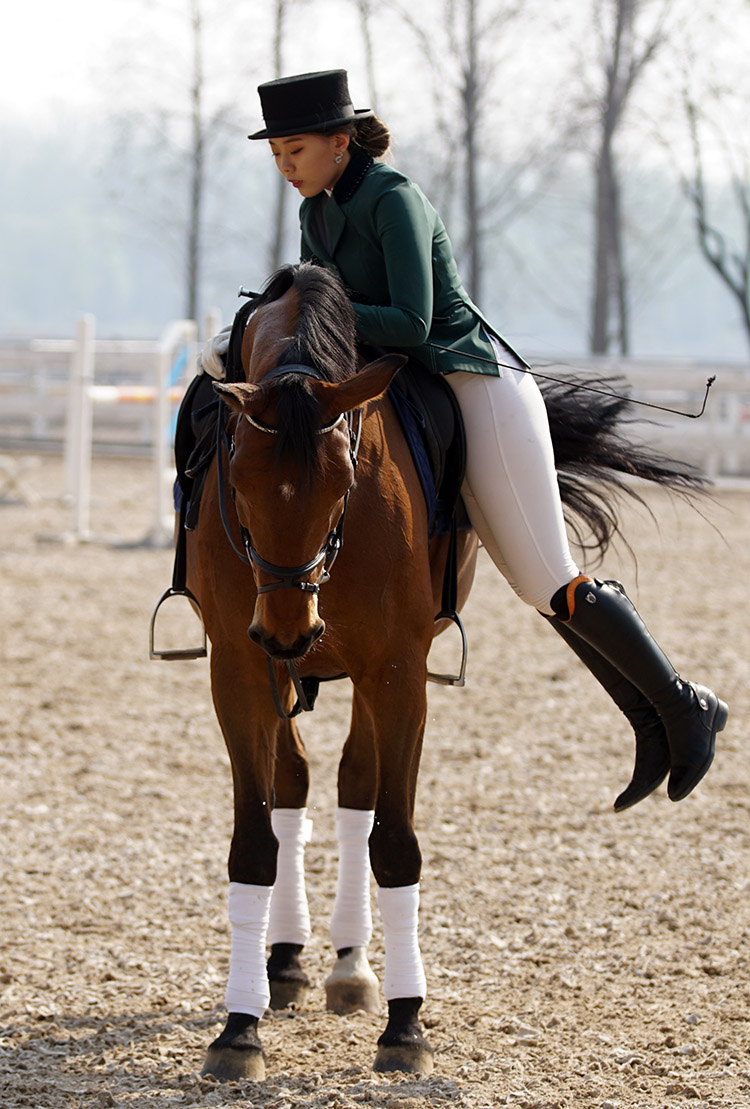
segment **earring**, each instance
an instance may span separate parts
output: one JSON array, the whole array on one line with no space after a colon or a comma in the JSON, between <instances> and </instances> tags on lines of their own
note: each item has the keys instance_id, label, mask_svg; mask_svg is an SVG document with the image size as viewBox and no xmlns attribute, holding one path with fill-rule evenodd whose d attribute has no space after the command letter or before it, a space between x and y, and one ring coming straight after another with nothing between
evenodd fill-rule
<instances>
[{"instance_id":1,"label":"earring","mask_svg":"<svg viewBox=\"0 0 750 1109\"><path fill-rule=\"evenodd\" d=\"M343 152L338 152L335 156L334 160L336 164L336 165L340 165L343 159Z\"/></svg>"}]
</instances>

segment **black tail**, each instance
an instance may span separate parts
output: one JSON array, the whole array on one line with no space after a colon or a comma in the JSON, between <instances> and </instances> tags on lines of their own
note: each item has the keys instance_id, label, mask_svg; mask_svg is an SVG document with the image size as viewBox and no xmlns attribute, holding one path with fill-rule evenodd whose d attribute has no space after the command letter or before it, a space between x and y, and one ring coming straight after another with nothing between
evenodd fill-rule
<instances>
[{"instance_id":1,"label":"black tail","mask_svg":"<svg viewBox=\"0 0 750 1109\"><path fill-rule=\"evenodd\" d=\"M616 500L623 495L645 504L636 487L623 478L630 477L643 479L691 498L707 489L708 483L696 468L641 445L635 445L623 434L623 425L633 421L630 400L613 393L627 393L627 383L619 378L592 379L587 377L556 383L542 383L541 387L548 413L558 475L558 482L567 520L580 546L603 556L619 528ZM589 392L584 386L605 391Z\"/></svg>"}]
</instances>

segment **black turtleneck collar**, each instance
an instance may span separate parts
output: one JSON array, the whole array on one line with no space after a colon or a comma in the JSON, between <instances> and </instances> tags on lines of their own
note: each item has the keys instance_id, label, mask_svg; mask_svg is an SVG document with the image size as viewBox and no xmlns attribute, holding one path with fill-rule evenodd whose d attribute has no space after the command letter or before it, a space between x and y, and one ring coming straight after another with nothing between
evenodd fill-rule
<instances>
[{"instance_id":1,"label":"black turtleneck collar","mask_svg":"<svg viewBox=\"0 0 750 1109\"><path fill-rule=\"evenodd\" d=\"M339 205L347 202L354 194L375 160L367 152L356 146L350 146L350 160L332 192L333 197Z\"/></svg>"}]
</instances>

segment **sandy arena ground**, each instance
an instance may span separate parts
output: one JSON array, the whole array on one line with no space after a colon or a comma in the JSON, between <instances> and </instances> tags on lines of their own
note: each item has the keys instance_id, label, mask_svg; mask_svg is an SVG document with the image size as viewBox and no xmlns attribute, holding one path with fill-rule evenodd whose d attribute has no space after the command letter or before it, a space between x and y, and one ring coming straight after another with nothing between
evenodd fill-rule
<instances>
[{"instance_id":1,"label":"sandy arena ground","mask_svg":"<svg viewBox=\"0 0 750 1109\"><path fill-rule=\"evenodd\" d=\"M621 577L664 646L685 674L709 682L731 705L712 773L695 794L677 806L660 794L616 817L610 805L632 771L632 736L605 696L546 625L512 596L483 557L466 620L471 645L469 685L464 691L432 687L417 818L423 857L421 940L430 989L423 1013L437 1061L430 1079L376 1076L370 1069L383 1018L362 1014L344 1019L325 1013L322 983L332 959L326 931L334 885L335 766L348 721L348 682L329 684L302 728L312 761L314 837L308 849L309 893L315 931L305 961L316 986L306 1007L262 1022L270 1076L263 1083L221 1085L198 1077L206 1045L224 1024L221 1002L228 960L226 863L231 815L229 768L210 702L206 662L149 662L146 633L153 604L171 579L171 552L138 545L150 524L150 475L145 463L98 460L94 472L93 533L123 542L66 546L43 538L66 530L60 460L45 459L23 479L37 501L0 503L0 641L2 658L0 820L2 843L0 1103L5 1109L150 1109L157 1106L261 1106L265 1109L516 1107L520 1109L667 1109L750 1106L750 797L747 591L750 583L750 493L722 492L703 517L658 493L648 495L655 518L627 510L627 535L638 553L638 568L625 551L607 558L606 574ZM382 934L376 922L371 962L382 973Z\"/></svg>"}]
</instances>

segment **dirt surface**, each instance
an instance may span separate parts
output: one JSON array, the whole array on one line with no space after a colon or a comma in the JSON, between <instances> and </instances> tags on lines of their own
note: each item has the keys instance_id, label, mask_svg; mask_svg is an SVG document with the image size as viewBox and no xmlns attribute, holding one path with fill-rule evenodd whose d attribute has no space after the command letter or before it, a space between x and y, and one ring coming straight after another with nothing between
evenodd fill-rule
<instances>
[{"instance_id":1,"label":"dirt surface","mask_svg":"<svg viewBox=\"0 0 750 1109\"><path fill-rule=\"evenodd\" d=\"M65 531L69 513L59 502L61 463L47 458L23 478L36 503L0 503L0 576L2 657L0 819L2 846L0 1104L7 1109L257 1105L269 1109L483 1107L538 1109L750 1106L750 819L747 589L750 582L749 493L721 492L705 518L660 494L648 495L656 520L627 511L627 535L638 553L638 569L626 553L607 558L606 575L620 576L682 673L712 684L730 704L732 714L711 774L693 796L676 806L660 794L616 817L610 806L632 769L632 736L605 696L544 622L514 598L483 557L466 619L471 648L467 689L430 688L430 719L422 766L417 817L423 856L421 939L429 986L423 1013L437 1061L430 1079L376 1076L370 1069L384 1018L368 1015L341 1018L325 1013L322 983L332 961L327 931L334 887L335 767L348 720L348 682L328 684L302 729L312 761L314 834L307 856L314 935L305 959L315 987L305 1008L261 1022L270 1075L265 1082L221 1085L198 1076L207 1042L223 1027L222 998L228 961L226 864L231 808L229 767L210 701L206 662L148 662L147 631L152 605L171 579L171 552L138 544L150 527L150 475L145 463L101 460L95 464L92 532L121 542L68 546L45 538ZM371 962L382 973L382 937L377 916Z\"/></svg>"}]
</instances>

